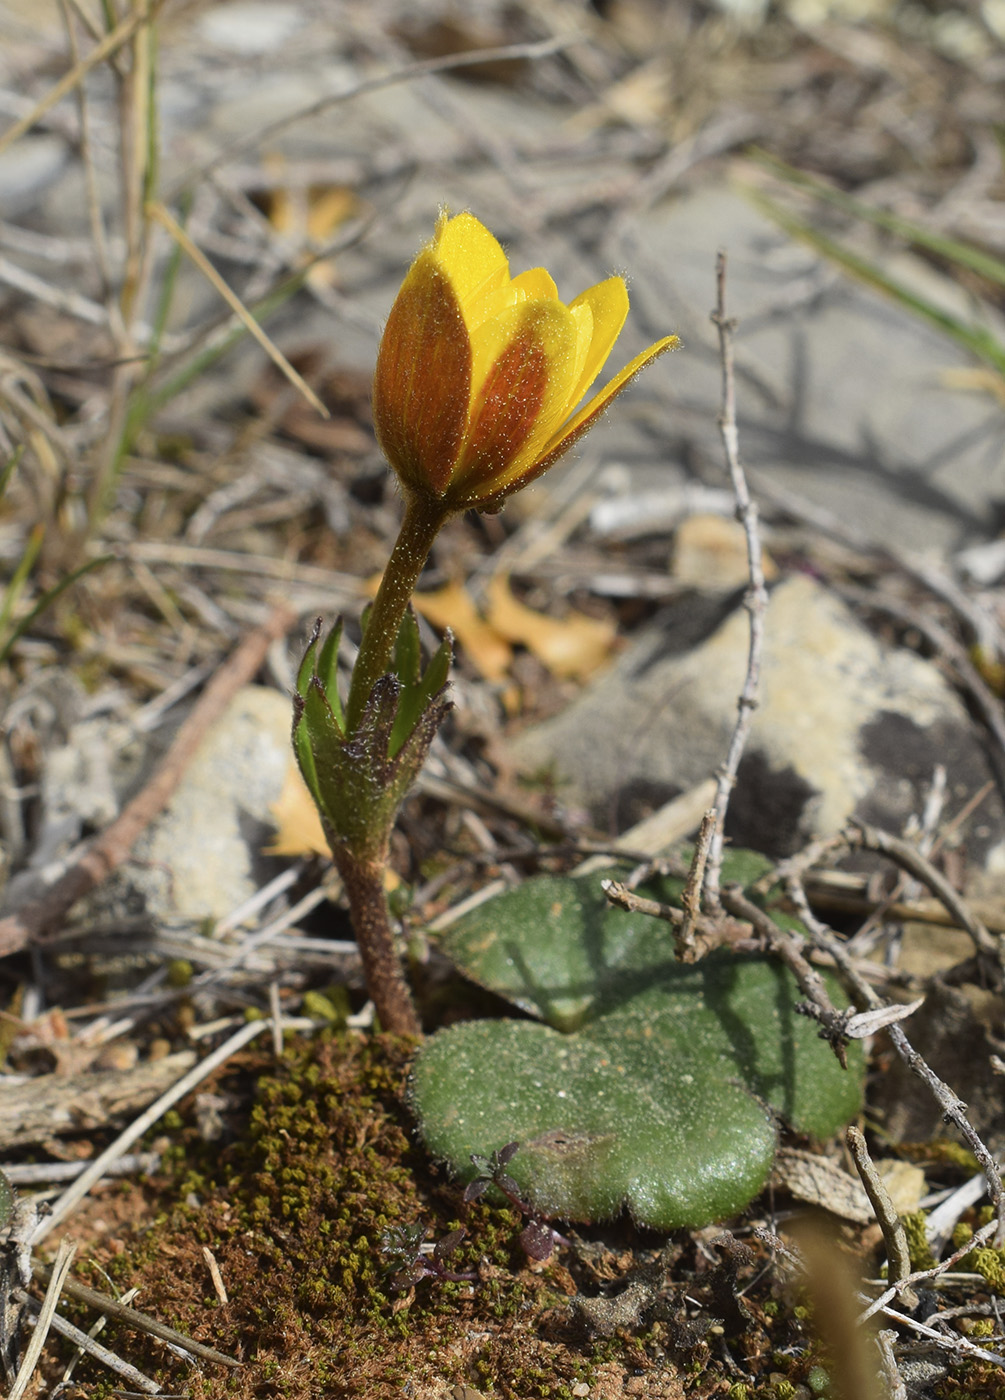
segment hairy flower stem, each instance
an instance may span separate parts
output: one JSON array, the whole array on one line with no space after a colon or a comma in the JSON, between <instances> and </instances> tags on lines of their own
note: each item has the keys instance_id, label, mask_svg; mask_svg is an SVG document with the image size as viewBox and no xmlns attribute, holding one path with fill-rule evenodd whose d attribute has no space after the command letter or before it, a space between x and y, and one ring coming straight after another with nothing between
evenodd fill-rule
<instances>
[{"instance_id":1,"label":"hairy flower stem","mask_svg":"<svg viewBox=\"0 0 1005 1400\"><path fill-rule=\"evenodd\" d=\"M340 844L333 852L345 889L363 966L366 986L371 997L382 1029L397 1035L421 1038L422 1030L393 940L384 885L386 854L360 858Z\"/></svg>"},{"instance_id":2,"label":"hairy flower stem","mask_svg":"<svg viewBox=\"0 0 1005 1400\"><path fill-rule=\"evenodd\" d=\"M430 497L407 492L405 512L398 537L385 569L380 587L371 608L352 677L346 707L346 727L350 736L356 729L375 683L391 669L391 659L404 615L435 538L450 513L440 502Z\"/></svg>"}]
</instances>

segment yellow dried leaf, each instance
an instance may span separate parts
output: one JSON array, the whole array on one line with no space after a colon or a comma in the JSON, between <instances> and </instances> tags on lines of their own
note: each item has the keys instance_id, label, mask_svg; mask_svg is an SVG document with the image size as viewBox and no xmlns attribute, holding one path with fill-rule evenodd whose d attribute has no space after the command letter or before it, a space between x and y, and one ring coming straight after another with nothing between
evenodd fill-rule
<instances>
[{"instance_id":1,"label":"yellow dried leaf","mask_svg":"<svg viewBox=\"0 0 1005 1400\"><path fill-rule=\"evenodd\" d=\"M310 254L321 251L341 225L357 214L360 208L359 196L349 187L318 184L305 187L291 187L285 180L285 163L281 156L273 155L266 160L266 167L275 182L264 197L266 217L278 234L302 247L305 251L297 261L306 262ZM307 274L308 281L316 285L333 285L335 280L334 259L328 258L313 264Z\"/></svg>"},{"instance_id":2,"label":"yellow dried leaf","mask_svg":"<svg viewBox=\"0 0 1005 1400\"><path fill-rule=\"evenodd\" d=\"M574 612L562 619L556 619L527 607L513 596L507 576L497 575L489 585L487 619L495 631L510 642L525 646L559 678L585 678L606 662L616 639L614 624Z\"/></svg>"},{"instance_id":3,"label":"yellow dried leaf","mask_svg":"<svg viewBox=\"0 0 1005 1400\"><path fill-rule=\"evenodd\" d=\"M497 682L505 678L512 659L512 648L496 628L480 616L464 585L457 582L451 582L443 588L432 592L416 594L412 598L414 608L435 627L442 630L450 628L459 644L484 679Z\"/></svg>"},{"instance_id":4,"label":"yellow dried leaf","mask_svg":"<svg viewBox=\"0 0 1005 1400\"><path fill-rule=\"evenodd\" d=\"M330 851L315 804L295 763L291 760L280 796L270 807L277 829L274 840L262 850L269 855L298 857L316 854L329 857Z\"/></svg>"}]
</instances>

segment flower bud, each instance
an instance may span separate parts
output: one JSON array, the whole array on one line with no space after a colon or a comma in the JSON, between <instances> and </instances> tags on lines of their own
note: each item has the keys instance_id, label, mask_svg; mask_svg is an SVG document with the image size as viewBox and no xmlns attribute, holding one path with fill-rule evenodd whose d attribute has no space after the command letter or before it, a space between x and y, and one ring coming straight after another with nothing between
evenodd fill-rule
<instances>
[{"instance_id":1,"label":"flower bud","mask_svg":"<svg viewBox=\"0 0 1005 1400\"><path fill-rule=\"evenodd\" d=\"M373 413L378 442L407 492L433 500L449 512L472 508L497 511L506 497L540 475L572 446L639 371L679 341L667 336L636 357L581 409L575 410L608 358L628 313L628 292L622 277L613 277L590 288L567 305L559 299L554 281L542 267L510 277L508 261L497 239L470 213L439 217L433 239L416 257L393 305L380 345L374 384Z\"/></svg>"}]
</instances>

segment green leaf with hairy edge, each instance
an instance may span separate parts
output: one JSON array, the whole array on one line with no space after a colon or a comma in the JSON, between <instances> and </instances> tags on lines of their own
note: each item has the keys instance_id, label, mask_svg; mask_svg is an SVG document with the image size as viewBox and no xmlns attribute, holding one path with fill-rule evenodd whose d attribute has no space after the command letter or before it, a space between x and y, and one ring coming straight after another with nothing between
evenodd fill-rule
<instances>
[{"instance_id":1,"label":"green leaf with hairy edge","mask_svg":"<svg viewBox=\"0 0 1005 1400\"><path fill-rule=\"evenodd\" d=\"M316 659L319 645L321 620L317 619L298 669L295 687L295 693L303 699L311 679L316 672Z\"/></svg>"},{"instance_id":2,"label":"green leaf with hairy edge","mask_svg":"<svg viewBox=\"0 0 1005 1400\"><path fill-rule=\"evenodd\" d=\"M675 943L671 926L647 916L628 912L609 906L600 884L613 873L609 870L585 878L541 876L529 879L513 890L480 906L440 934L439 945L468 977L563 1030L573 1030L601 1009L609 1009L652 984L653 977L677 967ZM748 885L770 869L770 862L756 852L729 851L723 864L723 881ZM646 886L649 896L679 906L684 881L670 877Z\"/></svg>"},{"instance_id":3,"label":"green leaf with hairy edge","mask_svg":"<svg viewBox=\"0 0 1005 1400\"><path fill-rule=\"evenodd\" d=\"M342 632L342 621L340 617L329 632L317 656L315 671L340 729L344 731L345 726L344 717L338 686L338 658Z\"/></svg>"},{"instance_id":4,"label":"green leaf with hairy edge","mask_svg":"<svg viewBox=\"0 0 1005 1400\"><path fill-rule=\"evenodd\" d=\"M408 606L402 619L393 654L392 669L404 687L412 687L418 683L421 673L421 645L418 625L412 606Z\"/></svg>"},{"instance_id":5,"label":"green leaf with hairy edge","mask_svg":"<svg viewBox=\"0 0 1005 1400\"><path fill-rule=\"evenodd\" d=\"M422 681L422 691L424 699L428 699L440 692L447 683L453 656L453 635L448 631L446 636L430 660Z\"/></svg>"},{"instance_id":6,"label":"green leaf with hairy edge","mask_svg":"<svg viewBox=\"0 0 1005 1400\"><path fill-rule=\"evenodd\" d=\"M293 729L293 745L296 759L305 782L316 803L321 803L317 771L306 724L302 716Z\"/></svg>"},{"instance_id":7,"label":"green leaf with hairy edge","mask_svg":"<svg viewBox=\"0 0 1005 1400\"><path fill-rule=\"evenodd\" d=\"M511 1021L474 1022L441 1031L424 1046L415 1061L412 1094L423 1137L432 1152L463 1176L471 1176L470 1153L487 1156L514 1139L523 1145L508 1170L544 1211L561 1217L596 1220L626 1205L641 1223L661 1228L701 1224L741 1210L765 1182L775 1147L769 1107L802 1132L826 1137L855 1113L860 1105L863 1057L859 1042L849 1046L849 1071L843 1071L812 1021L794 1011L801 994L791 974L770 957L716 953L691 966L677 963L669 925L609 907L599 886L603 875L580 878L538 877L474 910L443 936L443 944L467 975L551 1023L551 1027ZM763 857L739 850L729 854L725 879L758 879L770 866ZM665 880L649 893L678 903L682 881ZM838 1006L846 1002L834 979L827 978L830 995Z\"/></svg>"},{"instance_id":8,"label":"green leaf with hairy edge","mask_svg":"<svg viewBox=\"0 0 1005 1400\"><path fill-rule=\"evenodd\" d=\"M774 1155L775 1133L765 1109L736 1081L732 1065L686 1041L674 1057L644 1039L625 1039L602 1018L582 1032L567 1036L539 1023L489 1020L464 1023L434 1035L421 1049L414 1066L411 1093L427 1148L465 1177L472 1176L471 1152L486 1156L513 1140L522 1144L506 1169L539 1210L557 1218L589 1221L610 1218L626 1205L639 1223L662 1229L705 1223L738 1212L764 1184Z\"/></svg>"},{"instance_id":9,"label":"green leaf with hairy edge","mask_svg":"<svg viewBox=\"0 0 1005 1400\"><path fill-rule=\"evenodd\" d=\"M15 1191L6 1174L0 1171L0 1230L4 1229L10 1222L14 1214L15 1200Z\"/></svg>"},{"instance_id":10,"label":"green leaf with hairy edge","mask_svg":"<svg viewBox=\"0 0 1005 1400\"><path fill-rule=\"evenodd\" d=\"M389 753L393 757L403 748L436 696L446 684L452 657L452 642L448 635L431 659L423 675L416 669L414 682L403 686L398 703L398 708L390 740ZM415 643L418 648L418 630L412 618L415 629ZM397 672L401 680L401 670Z\"/></svg>"}]
</instances>

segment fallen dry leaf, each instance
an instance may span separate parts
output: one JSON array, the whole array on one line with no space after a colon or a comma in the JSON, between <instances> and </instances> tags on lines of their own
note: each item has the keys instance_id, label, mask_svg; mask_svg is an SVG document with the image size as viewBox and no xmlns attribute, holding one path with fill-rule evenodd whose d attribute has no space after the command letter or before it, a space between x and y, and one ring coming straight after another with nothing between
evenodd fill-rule
<instances>
[{"instance_id":1,"label":"fallen dry leaf","mask_svg":"<svg viewBox=\"0 0 1005 1400\"><path fill-rule=\"evenodd\" d=\"M472 663L486 680L498 682L506 677L512 658L512 648L496 627L481 617L464 585L458 582L452 582L439 590L414 595L412 600L416 611L439 630L450 629Z\"/></svg>"},{"instance_id":2,"label":"fallen dry leaf","mask_svg":"<svg viewBox=\"0 0 1005 1400\"><path fill-rule=\"evenodd\" d=\"M276 835L271 843L263 848L265 854L295 857L315 854L330 856L329 848L315 804L295 763L291 761L280 796L270 809L277 825Z\"/></svg>"},{"instance_id":3,"label":"fallen dry leaf","mask_svg":"<svg viewBox=\"0 0 1005 1400\"><path fill-rule=\"evenodd\" d=\"M269 222L279 235L305 251L298 260L305 263L311 254L322 251L341 225L356 215L361 207L359 197L351 188L335 185L313 184L303 188L294 187L285 178L286 166L281 156L273 155L266 160L266 167L276 182L261 197ZM307 273L307 280L314 286L333 286L336 280L334 259L326 258L312 264Z\"/></svg>"},{"instance_id":4,"label":"fallen dry leaf","mask_svg":"<svg viewBox=\"0 0 1005 1400\"><path fill-rule=\"evenodd\" d=\"M496 574L489 585L487 619L495 631L512 643L525 646L556 676L563 679L582 679L590 675L607 661L616 640L615 624L574 612L559 620L529 608L513 596L508 577Z\"/></svg>"}]
</instances>

